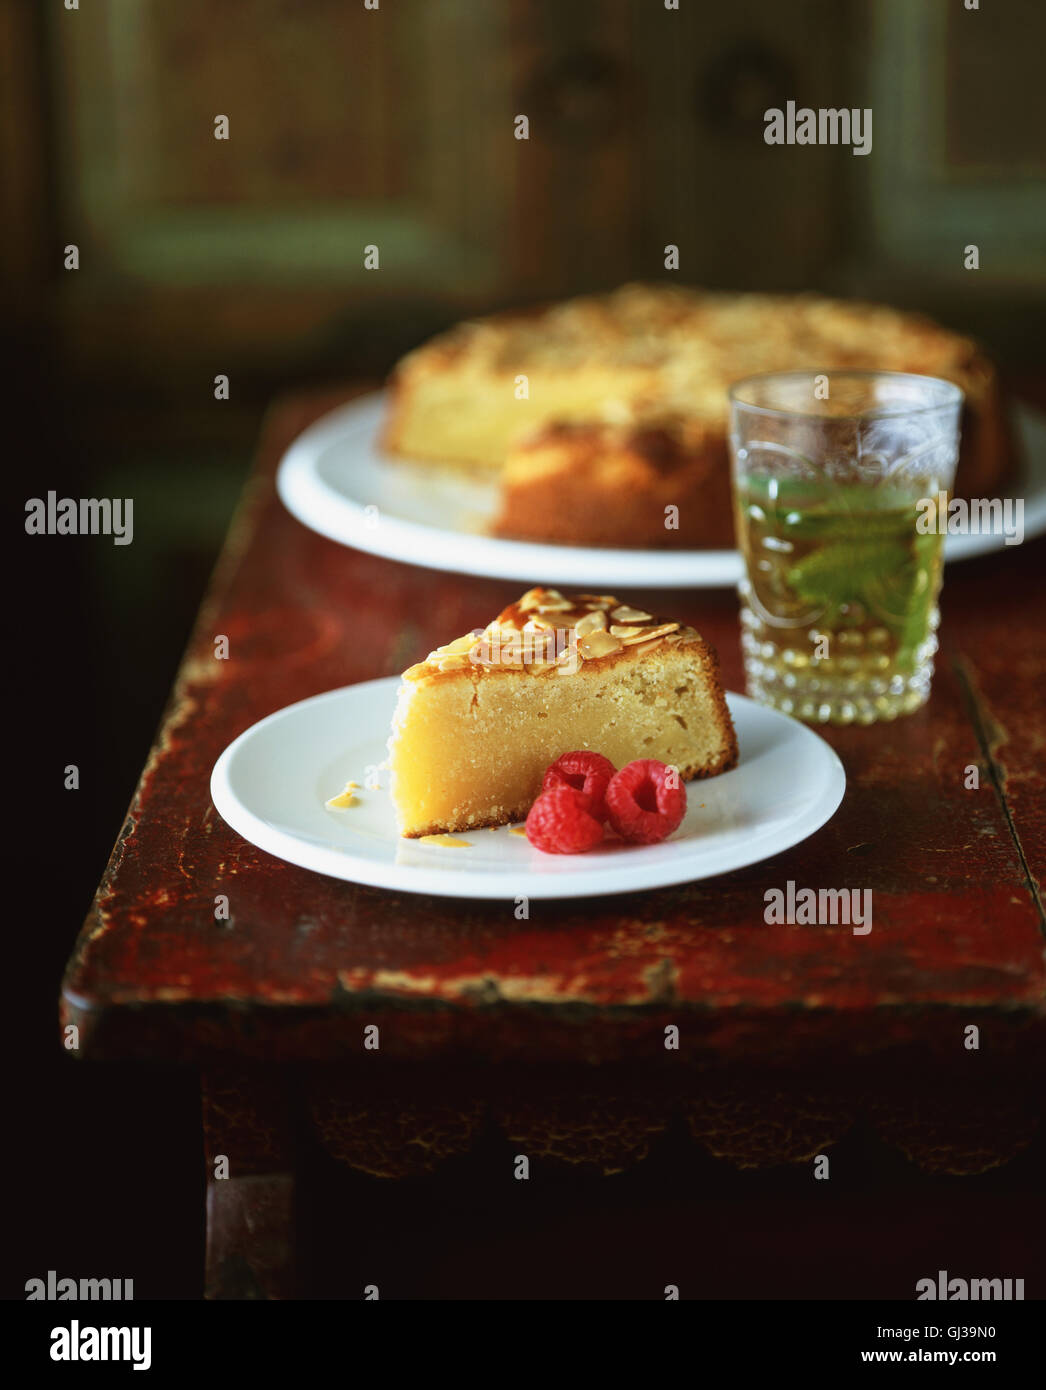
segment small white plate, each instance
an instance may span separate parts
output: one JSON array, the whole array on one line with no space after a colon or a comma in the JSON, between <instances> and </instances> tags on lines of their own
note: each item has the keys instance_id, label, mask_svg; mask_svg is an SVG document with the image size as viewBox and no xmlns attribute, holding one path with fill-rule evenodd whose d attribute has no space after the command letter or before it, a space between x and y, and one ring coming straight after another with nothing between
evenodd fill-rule
<instances>
[{"instance_id":1,"label":"small white plate","mask_svg":"<svg viewBox=\"0 0 1046 1390\"><path fill-rule=\"evenodd\" d=\"M474 575L580 587L584 591L625 592L633 588L688 588L732 586L742 577L742 561L737 550L670 551L576 547L506 540L483 534L498 505L495 480L473 480L453 470L384 455L377 442L386 407L385 392L360 397L330 413L303 432L283 457L277 479L279 495L290 512L305 525L336 542L403 562ZM1014 415L1026 471L1020 485L1025 499L1025 535L1030 537L1046 530L1046 416L1021 405ZM1005 548L1001 534L946 537L946 559L957 560Z\"/></svg>"},{"instance_id":2,"label":"small white plate","mask_svg":"<svg viewBox=\"0 0 1046 1390\"><path fill-rule=\"evenodd\" d=\"M249 728L221 754L211 776L211 794L217 810L232 828L260 848L291 863L341 879L409 892L479 898L560 898L616 894L701 879L759 862L802 841L830 819L843 797L846 773L834 751L808 727L737 694L727 695L740 743L740 766L718 778L688 783L688 810L680 829L658 846L630 847L608 838L606 847L576 856L546 855L505 827L460 833L467 848L442 846L398 837L388 790L388 773L379 774L382 790L359 789L354 807L332 811L323 804L352 780L363 784L366 770L383 762L399 679L389 678L342 688L286 707Z\"/></svg>"}]
</instances>

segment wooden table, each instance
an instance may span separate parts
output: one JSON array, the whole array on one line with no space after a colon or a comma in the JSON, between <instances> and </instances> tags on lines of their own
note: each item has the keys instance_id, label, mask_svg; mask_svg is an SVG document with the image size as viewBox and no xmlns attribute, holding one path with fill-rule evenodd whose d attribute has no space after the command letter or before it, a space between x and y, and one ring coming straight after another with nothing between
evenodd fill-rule
<instances>
[{"instance_id":1,"label":"wooden table","mask_svg":"<svg viewBox=\"0 0 1046 1390\"><path fill-rule=\"evenodd\" d=\"M529 921L515 921L512 904L423 898L334 881L275 860L233 834L210 805L208 774L221 749L257 719L295 700L353 682L397 673L447 637L489 619L521 586L415 569L342 548L301 527L279 504L272 481L280 454L304 426L350 393L295 396L275 408L127 820L65 973L61 1022L78 1026L79 1057L175 1060L201 1067L209 1185L207 1291L212 1297L292 1294L295 1176L304 1129L353 1170L396 1176L426 1171L467 1150L491 1124L522 1151L609 1172L635 1164L670 1123L682 1123L690 1141L743 1166L808 1159L861 1121L931 1171L979 1172L1033 1146L1046 1057L1046 973L1040 877L1044 836L1043 541L948 569L943 597L942 650L928 708L888 725L824 731L846 766L849 790L835 818L811 839L765 863L703 883L583 903L531 903ZM864 937L841 927L766 926L763 892L791 880L799 886L873 888L874 930ZM701 591L650 596L652 605L695 624L718 647L728 687L743 689L735 594ZM380 1026L380 1054L363 1049L366 1024ZM666 1025L680 1026L679 1051L664 1048ZM229 921L214 918L218 894L229 896ZM215 659L216 636L228 637L229 660ZM214 1176L217 1155L228 1158L229 1177ZM979 1050L967 1045L970 1024L980 1029Z\"/></svg>"}]
</instances>

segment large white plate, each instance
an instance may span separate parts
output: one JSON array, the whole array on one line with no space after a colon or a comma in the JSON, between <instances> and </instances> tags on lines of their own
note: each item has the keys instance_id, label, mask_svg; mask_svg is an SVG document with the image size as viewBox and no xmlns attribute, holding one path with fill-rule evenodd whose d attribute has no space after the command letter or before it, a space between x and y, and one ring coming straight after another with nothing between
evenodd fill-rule
<instances>
[{"instance_id":1,"label":"large white plate","mask_svg":"<svg viewBox=\"0 0 1046 1390\"><path fill-rule=\"evenodd\" d=\"M621 893L710 877L761 861L803 840L831 818L843 796L846 775L836 753L811 729L737 694L727 696L741 746L739 767L717 778L688 784L688 814L677 831L660 845L638 847L607 840L606 847L576 856L546 855L505 827L463 833L466 849L402 839L396 833L385 773L383 790L360 789L355 807L331 811L323 804L350 780L363 783L366 769L382 763L399 680L392 678L349 686L292 705L254 724L225 750L212 770L211 791L215 807L232 828L260 848L291 863L341 879L418 893L500 899L577 897Z\"/></svg>"},{"instance_id":2,"label":"large white plate","mask_svg":"<svg viewBox=\"0 0 1046 1390\"><path fill-rule=\"evenodd\" d=\"M475 481L450 470L386 456L378 446L379 429L386 407L384 392L362 397L330 413L304 431L281 461L277 482L280 497L294 516L310 528L342 544L404 562L475 575L576 586L584 590L622 592L641 587L674 588L730 586L742 576L741 557L736 550L664 551L575 547L504 540L483 534L496 506L496 481ZM1025 500L1025 536L1046 531L1046 417L1024 406L1017 408L1015 420L1026 469L1018 487ZM946 559L957 560L1004 548L1002 535L947 536Z\"/></svg>"}]
</instances>

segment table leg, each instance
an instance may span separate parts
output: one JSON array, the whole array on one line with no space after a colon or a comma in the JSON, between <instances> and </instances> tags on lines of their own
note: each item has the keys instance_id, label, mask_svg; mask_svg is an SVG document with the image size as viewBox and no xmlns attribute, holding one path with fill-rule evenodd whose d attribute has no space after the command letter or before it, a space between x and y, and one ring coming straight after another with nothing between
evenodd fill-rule
<instances>
[{"instance_id":1,"label":"table leg","mask_svg":"<svg viewBox=\"0 0 1046 1390\"><path fill-rule=\"evenodd\" d=\"M207 1166L205 1296L210 1299L283 1299L295 1296L294 1239L295 1197L294 1149L286 1077L278 1070L206 1070L201 1080L205 1160Z\"/></svg>"}]
</instances>

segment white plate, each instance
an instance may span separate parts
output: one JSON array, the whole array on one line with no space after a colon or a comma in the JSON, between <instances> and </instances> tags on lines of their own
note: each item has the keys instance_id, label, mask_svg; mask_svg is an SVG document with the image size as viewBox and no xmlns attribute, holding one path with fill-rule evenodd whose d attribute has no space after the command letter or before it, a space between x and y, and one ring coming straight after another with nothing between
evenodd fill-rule
<instances>
[{"instance_id":1,"label":"white plate","mask_svg":"<svg viewBox=\"0 0 1046 1390\"><path fill-rule=\"evenodd\" d=\"M727 695L740 743L739 768L714 779L688 784L688 811L680 828L662 844L635 848L608 839L607 847L577 856L546 855L505 827L461 833L469 847L455 848L402 839L396 832L385 772L379 776L383 790L359 790L355 807L331 811L323 804L352 780L363 784L366 770L383 762L399 679L391 678L350 686L296 703L258 722L234 741L218 759L210 779L214 806L233 829L260 848L291 863L342 879L410 892L481 898L560 898L621 893L706 878L761 861L803 840L830 819L843 797L846 773L834 751L808 727L737 694Z\"/></svg>"},{"instance_id":2,"label":"white plate","mask_svg":"<svg viewBox=\"0 0 1046 1390\"><path fill-rule=\"evenodd\" d=\"M474 575L575 586L587 591L626 592L635 588L690 588L734 585L743 573L737 550L662 551L575 547L505 540L483 534L496 508L496 481L472 480L449 469L385 456L377 444L386 405L384 392L362 397L333 411L303 432L282 459L277 480L280 497L293 515L311 529L342 544L404 562ZM1016 425L1024 459L1025 532L1028 537L1046 530L1046 417L1022 405L1016 412ZM947 536L946 558L955 561L1005 547L1001 535Z\"/></svg>"}]
</instances>

